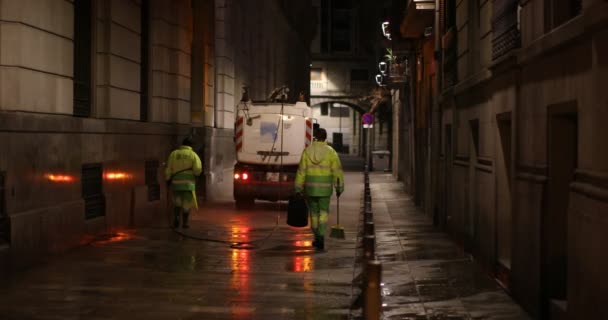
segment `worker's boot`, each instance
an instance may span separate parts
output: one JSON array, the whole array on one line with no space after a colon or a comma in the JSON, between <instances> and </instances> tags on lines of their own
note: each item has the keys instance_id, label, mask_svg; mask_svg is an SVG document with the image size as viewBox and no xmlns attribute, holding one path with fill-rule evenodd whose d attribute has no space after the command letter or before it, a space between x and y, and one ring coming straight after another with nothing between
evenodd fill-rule
<instances>
[{"instance_id":1,"label":"worker's boot","mask_svg":"<svg viewBox=\"0 0 608 320\"><path fill-rule=\"evenodd\" d=\"M182 228L186 229L189 228L189 211L184 211L182 215Z\"/></svg>"},{"instance_id":2,"label":"worker's boot","mask_svg":"<svg viewBox=\"0 0 608 320\"><path fill-rule=\"evenodd\" d=\"M317 244L316 246L318 250L324 250L324 236L319 236L319 238L317 240Z\"/></svg>"},{"instance_id":3,"label":"worker's boot","mask_svg":"<svg viewBox=\"0 0 608 320\"><path fill-rule=\"evenodd\" d=\"M182 210L181 208L177 207L174 210L174 214L173 227L175 228L179 228L179 220L180 214Z\"/></svg>"}]
</instances>

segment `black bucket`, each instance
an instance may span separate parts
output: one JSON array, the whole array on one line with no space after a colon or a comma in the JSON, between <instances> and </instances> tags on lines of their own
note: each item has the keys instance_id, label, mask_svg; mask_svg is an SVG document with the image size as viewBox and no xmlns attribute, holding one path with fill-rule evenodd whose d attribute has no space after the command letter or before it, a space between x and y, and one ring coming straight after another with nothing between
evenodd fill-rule
<instances>
[{"instance_id":1,"label":"black bucket","mask_svg":"<svg viewBox=\"0 0 608 320\"><path fill-rule=\"evenodd\" d=\"M287 215L287 225L294 227L306 227L308 224L308 210L305 199L300 196L292 196L289 200L288 204Z\"/></svg>"}]
</instances>

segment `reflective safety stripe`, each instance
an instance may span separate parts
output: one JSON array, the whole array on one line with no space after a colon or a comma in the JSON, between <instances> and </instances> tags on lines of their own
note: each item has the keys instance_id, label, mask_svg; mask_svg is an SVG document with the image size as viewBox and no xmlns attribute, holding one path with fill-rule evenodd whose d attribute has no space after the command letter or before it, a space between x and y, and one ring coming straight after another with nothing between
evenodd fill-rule
<instances>
[{"instance_id":1,"label":"reflective safety stripe","mask_svg":"<svg viewBox=\"0 0 608 320\"><path fill-rule=\"evenodd\" d=\"M173 180L172 183L175 184L194 184L195 182L191 180Z\"/></svg>"},{"instance_id":2,"label":"reflective safety stripe","mask_svg":"<svg viewBox=\"0 0 608 320\"><path fill-rule=\"evenodd\" d=\"M330 170L332 169L331 166L326 165L316 164L313 163L308 166L309 169L319 169Z\"/></svg>"},{"instance_id":3,"label":"reflective safety stripe","mask_svg":"<svg viewBox=\"0 0 608 320\"><path fill-rule=\"evenodd\" d=\"M332 194L334 185L338 191L343 191L343 174L339 158L336 152L324 142L313 142L312 146L309 146L303 153L300 162L295 181L295 188L297 192L303 191L310 197L328 197ZM325 156L321 159L317 159L313 162L311 155L316 152L324 152Z\"/></svg>"},{"instance_id":4,"label":"reflective safety stripe","mask_svg":"<svg viewBox=\"0 0 608 320\"><path fill-rule=\"evenodd\" d=\"M323 182L305 182L305 185L308 187L327 187L331 188L332 187L332 183L330 182L327 183Z\"/></svg>"}]
</instances>

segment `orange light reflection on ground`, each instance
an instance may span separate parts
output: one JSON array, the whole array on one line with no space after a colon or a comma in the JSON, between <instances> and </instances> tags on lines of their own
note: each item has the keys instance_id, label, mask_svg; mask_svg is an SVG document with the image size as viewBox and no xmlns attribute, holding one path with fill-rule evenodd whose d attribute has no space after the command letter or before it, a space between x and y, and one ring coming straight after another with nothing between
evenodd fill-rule
<instances>
[{"instance_id":1,"label":"orange light reflection on ground","mask_svg":"<svg viewBox=\"0 0 608 320\"><path fill-rule=\"evenodd\" d=\"M56 174L52 174L48 173L50 174L45 174L45 178L50 181L57 183L69 183L74 181L74 177L69 175Z\"/></svg>"},{"instance_id":2,"label":"orange light reflection on ground","mask_svg":"<svg viewBox=\"0 0 608 320\"><path fill-rule=\"evenodd\" d=\"M311 272L313 269L313 261L311 257L309 256L295 256L294 259L294 271L297 272Z\"/></svg>"},{"instance_id":3,"label":"orange light reflection on ground","mask_svg":"<svg viewBox=\"0 0 608 320\"><path fill-rule=\"evenodd\" d=\"M103 237L102 239L98 240L93 240L93 244L96 245L102 245L114 243L129 240L135 238L133 233L131 232L123 231L119 231Z\"/></svg>"},{"instance_id":4,"label":"orange light reflection on ground","mask_svg":"<svg viewBox=\"0 0 608 320\"><path fill-rule=\"evenodd\" d=\"M240 241L244 241L248 238L249 228L247 227L233 226L231 229L231 236L233 239L237 239Z\"/></svg>"},{"instance_id":5,"label":"orange light reflection on ground","mask_svg":"<svg viewBox=\"0 0 608 320\"><path fill-rule=\"evenodd\" d=\"M238 292L240 297L245 299L242 300L246 302L249 295L249 280L250 256L250 251L244 250L232 249L231 258L231 279L230 283L232 289ZM246 303L242 307L238 307L235 309L231 310L235 319L251 319L251 311Z\"/></svg>"},{"instance_id":6,"label":"orange light reflection on ground","mask_svg":"<svg viewBox=\"0 0 608 320\"><path fill-rule=\"evenodd\" d=\"M234 249L232 250L231 263L231 270L233 271L244 272L248 272L249 270L249 256L250 252L246 250L242 250Z\"/></svg>"}]
</instances>

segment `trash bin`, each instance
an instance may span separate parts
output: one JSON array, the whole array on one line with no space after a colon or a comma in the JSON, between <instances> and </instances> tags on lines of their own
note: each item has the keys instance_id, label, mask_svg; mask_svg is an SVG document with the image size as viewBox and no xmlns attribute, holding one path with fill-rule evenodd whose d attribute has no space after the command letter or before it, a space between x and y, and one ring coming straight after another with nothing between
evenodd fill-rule
<instances>
[{"instance_id":1,"label":"trash bin","mask_svg":"<svg viewBox=\"0 0 608 320\"><path fill-rule=\"evenodd\" d=\"M389 163L390 155L390 151L388 150L378 150L376 151L372 151L372 167L374 171L385 171L385 172L390 170Z\"/></svg>"}]
</instances>

